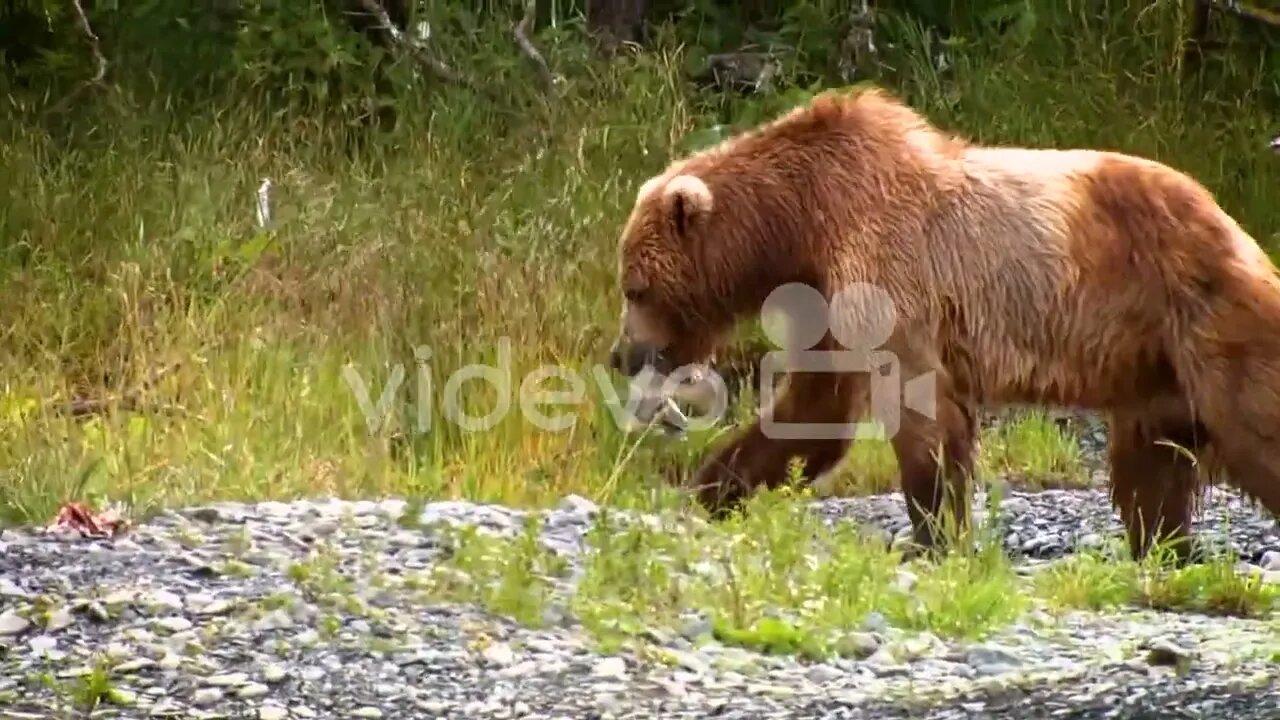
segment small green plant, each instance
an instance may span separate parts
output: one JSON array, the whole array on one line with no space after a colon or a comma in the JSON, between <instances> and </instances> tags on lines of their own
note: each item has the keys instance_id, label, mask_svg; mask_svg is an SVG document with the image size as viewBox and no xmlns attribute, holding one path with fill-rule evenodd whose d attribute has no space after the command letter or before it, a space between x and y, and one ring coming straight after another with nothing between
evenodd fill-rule
<instances>
[{"instance_id":1,"label":"small green plant","mask_svg":"<svg viewBox=\"0 0 1280 720\"><path fill-rule=\"evenodd\" d=\"M1135 601L1144 606L1164 610L1188 610L1213 614L1241 616L1256 616L1275 609L1280 590L1274 585L1265 583L1259 575L1242 573L1236 566L1235 559L1226 555L1184 567L1175 567L1172 562L1172 554L1166 549L1158 547L1140 566Z\"/></svg>"},{"instance_id":2,"label":"small green plant","mask_svg":"<svg viewBox=\"0 0 1280 720\"><path fill-rule=\"evenodd\" d=\"M91 712L104 702L128 705L126 695L114 687L110 675L109 662L104 658L100 658L90 667L88 672L69 681L68 694L75 706L87 712Z\"/></svg>"},{"instance_id":3,"label":"small green plant","mask_svg":"<svg viewBox=\"0 0 1280 720\"><path fill-rule=\"evenodd\" d=\"M1097 553L1086 553L1073 555L1045 569L1038 571L1033 580L1033 591L1048 601L1051 608L1057 610L1101 610L1118 607L1133 602L1139 590L1139 579L1136 567L1131 563L1104 557Z\"/></svg>"},{"instance_id":4,"label":"small green plant","mask_svg":"<svg viewBox=\"0 0 1280 720\"><path fill-rule=\"evenodd\" d=\"M454 550L448 562L434 569L427 577L425 591L429 597L476 603L494 612L512 617L535 627L543 624L548 603L553 598L553 583L563 576L567 568L565 561L543 545L539 538L540 519L530 514L526 519L518 536L514 538L492 536L473 526L467 526L450 533Z\"/></svg>"},{"instance_id":5,"label":"small green plant","mask_svg":"<svg viewBox=\"0 0 1280 720\"><path fill-rule=\"evenodd\" d=\"M1032 593L1047 601L1051 610L1103 610L1121 607L1145 607L1166 611L1189 611L1243 617L1265 616L1277 608L1280 589L1264 582L1258 574L1243 572L1229 553L1184 566L1178 564L1171 544L1159 542L1140 563L1121 557L1110 557L1097 552L1080 553L1063 559L1036 574L1031 584Z\"/></svg>"},{"instance_id":6,"label":"small green plant","mask_svg":"<svg viewBox=\"0 0 1280 720\"><path fill-rule=\"evenodd\" d=\"M981 465L988 474L1005 477L1021 488L1031 490L1088 486L1090 478L1083 461L1083 454L1077 439L1070 433L1062 429L1042 410L1033 410L1014 420L1003 423L985 432L982 441Z\"/></svg>"},{"instance_id":7,"label":"small green plant","mask_svg":"<svg viewBox=\"0 0 1280 720\"><path fill-rule=\"evenodd\" d=\"M571 603L571 610L593 634L603 642L618 642L641 635L655 627L672 627L677 623L681 608L697 598L686 575L693 572L698 533L687 534L693 529L675 524L666 528L637 523L623 525L606 509L600 513L586 538L588 549L584 561L584 572Z\"/></svg>"},{"instance_id":8,"label":"small green plant","mask_svg":"<svg viewBox=\"0 0 1280 720\"><path fill-rule=\"evenodd\" d=\"M756 620L747 628L719 619L714 624L714 638L726 644L732 644L770 654L793 654L821 660L831 654L829 644L801 628L781 618L765 616Z\"/></svg>"}]
</instances>

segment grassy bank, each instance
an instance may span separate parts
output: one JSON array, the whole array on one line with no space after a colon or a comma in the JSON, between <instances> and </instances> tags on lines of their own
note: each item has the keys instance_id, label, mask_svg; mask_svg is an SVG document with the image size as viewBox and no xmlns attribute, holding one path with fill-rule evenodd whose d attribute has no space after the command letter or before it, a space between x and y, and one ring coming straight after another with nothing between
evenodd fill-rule
<instances>
[{"instance_id":1,"label":"grassy bank","mask_svg":"<svg viewBox=\"0 0 1280 720\"><path fill-rule=\"evenodd\" d=\"M17 240L0 247L0 362L6 370L0 396L0 506L8 520L41 521L63 500L111 498L138 510L215 500L395 494L541 504L570 492L627 506L658 506L671 498L661 481L669 465L695 462L723 428L678 445L621 433L602 402L619 384L599 370L615 324L614 242L639 184L718 123L772 115L800 96L729 100L702 94L683 79L685 56L673 46L603 64L574 40L546 47L548 58L569 80L553 99L541 94L521 66L484 67L507 105L485 103L462 89L407 103L395 131L357 146L318 116L279 119L249 95L223 98L197 115L175 118L161 98L100 96L71 137L19 114L0 122L0 176L9 179L0 210L0 233ZM1028 45L1005 39L947 48L949 70L937 71L921 34L887 55L893 72L886 82L940 123L985 142L1115 148L1162 158L1202 179L1269 248L1280 228L1274 197L1280 164L1260 150L1276 122L1259 98L1266 80L1231 65L1202 80L1175 82L1174 12L1129 10L1105 20L1079 14L1068 3ZM1073 479L1085 474L1070 445L1044 422L986 438L984 471ZM551 379L537 389L576 391L578 403L543 411L573 420L564 430L547 431L520 410L520 381L547 364L577 374L577 388ZM455 395L473 416L500 411L492 427L471 433L446 420L449 375L468 363L503 367L504 391L471 380ZM841 493L891 489L894 462L883 443L858 447L837 486ZM263 231L254 222L254 197L263 177L272 179L272 223ZM374 408L398 367L404 372L386 413L362 411L360 392ZM72 418L62 405L104 403L110 411ZM430 354L415 366L415 349Z\"/></svg>"},{"instance_id":2,"label":"grassy bank","mask_svg":"<svg viewBox=\"0 0 1280 720\"><path fill-rule=\"evenodd\" d=\"M1051 634L1065 617L1079 611L1107 613L1146 610L1276 620L1280 586L1236 569L1233 557L1219 555L1202 564L1181 568L1170 565L1168 548L1162 546L1140 562L1129 559L1122 543L1114 543L1021 573L1009 564L995 535L984 528L960 537L947 531L957 550L936 562L919 559L904 564L898 550L885 552L885 538L843 522L828 526L797 503L810 493L782 490L757 494L744 514L718 524L703 524L676 513L651 514L646 523L605 509L595 516L578 571L538 540L539 521L531 516L514 537L476 528L431 528L452 550L445 561L413 580L419 600L471 603L534 627L555 627L567 611L603 649L646 652L680 635L696 643L711 640L767 653L826 659L836 656L864 658L877 650L868 633L892 627L913 637L925 633L945 640L982 641L1018 622ZM1280 650L1280 633L1261 633L1256 651L1269 655ZM302 564L296 576L321 577Z\"/></svg>"}]
</instances>

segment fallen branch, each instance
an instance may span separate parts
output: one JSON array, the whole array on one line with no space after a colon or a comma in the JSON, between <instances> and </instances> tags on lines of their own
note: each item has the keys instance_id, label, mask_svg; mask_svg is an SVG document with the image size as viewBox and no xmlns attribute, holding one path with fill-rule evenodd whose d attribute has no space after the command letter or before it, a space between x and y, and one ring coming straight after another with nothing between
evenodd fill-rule
<instances>
[{"instance_id":1,"label":"fallen branch","mask_svg":"<svg viewBox=\"0 0 1280 720\"><path fill-rule=\"evenodd\" d=\"M141 403L136 397L126 396L119 398L81 398L72 400L54 409L74 418L102 415L106 414L113 405L120 411L148 414L165 414L183 416L190 415L185 407L174 405L149 405Z\"/></svg>"},{"instance_id":2,"label":"fallen branch","mask_svg":"<svg viewBox=\"0 0 1280 720\"><path fill-rule=\"evenodd\" d=\"M549 89L563 81L562 77L553 73L545 59L528 37L528 32L534 18L536 5L534 0L526 0L524 13L521 19L514 27L513 32L516 42L522 53L532 62L543 81Z\"/></svg>"},{"instance_id":3,"label":"fallen branch","mask_svg":"<svg viewBox=\"0 0 1280 720\"><path fill-rule=\"evenodd\" d=\"M1242 19L1262 24L1274 28L1280 29L1280 13L1261 9L1242 4L1239 0L1200 0L1203 4L1216 11L1232 15Z\"/></svg>"},{"instance_id":4,"label":"fallen branch","mask_svg":"<svg viewBox=\"0 0 1280 720\"><path fill-rule=\"evenodd\" d=\"M87 40L95 62L95 71L92 77L79 85L69 93L56 105L50 111L56 111L67 105L77 96L86 89L95 85L102 85L108 69L108 62L101 49L100 40L89 21L87 14L83 7L81 0L71 0L75 13L78 27L81 33Z\"/></svg>"},{"instance_id":5,"label":"fallen branch","mask_svg":"<svg viewBox=\"0 0 1280 720\"><path fill-rule=\"evenodd\" d=\"M79 418L106 414L113 407L121 411L130 412L185 415L191 414L184 408L176 405L152 405L142 401L142 395L149 390L161 379L179 366L180 362L158 369L138 387L131 390L118 397L96 398L74 398L68 401L50 403L47 410L56 414L64 414L74 418Z\"/></svg>"},{"instance_id":6,"label":"fallen branch","mask_svg":"<svg viewBox=\"0 0 1280 720\"><path fill-rule=\"evenodd\" d=\"M1273 30L1280 29L1280 13L1264 10L1243 4L1238 0L1195 0L1189 37L1183 57L1183 68L1187 73L1198 67L1205 50L1224 48L1223 41L1212 41L1207 38L1212 12L1232 16L1245 23L1253 23Z\"/></svg>"},{"instance_id":7,"label":"fallen branch","mask_svg":"<svg viewBox=\"0 0 1280 720\"><path fill-rule=\"evenodd\" d=\"M91 27L85 11L80 0L71 0L77 15L80 28L89 41L91 50L95 59L96 69L95 75L87 83L94 84L101 83L105 76L108 64L106 59L101 50L99 38Z\"/></svg>"},{"instance_id":8,"label":"fallen branch","mask_svg":"<svg viewBox=\"0 0 1280 720\"><path fill-rule=\"evenodd\" d=\"M392 38L394 42L421 60L434 75L443 81L472 89L478 89L470 82L445 62L431 55L423 43L410 37L392 21L386 10L378 0L360 0L365 10L376 17L381 26Z\"/></svg>"}]
</instances>

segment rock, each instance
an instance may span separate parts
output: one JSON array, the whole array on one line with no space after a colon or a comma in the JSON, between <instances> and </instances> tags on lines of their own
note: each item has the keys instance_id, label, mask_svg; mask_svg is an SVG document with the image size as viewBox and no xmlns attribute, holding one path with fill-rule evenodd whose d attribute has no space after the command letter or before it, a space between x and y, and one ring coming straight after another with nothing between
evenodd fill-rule
<instances>
[{"instance_id":1,"label":"rock","mask_svg":"<svg viewBox=\"0 0 1280 720\"><path fill-rule=\"evenodd\" d=\"M536 662L532 660L527 660L505 667L497 671L497 676L504 678L512 678L523 677L531 675L535 672L538 666Z\"/></svg>"},{"instance_id":2,"label":"rock","mask_svg":"<svg viewBox=\"0 0 1280 720\"><path fill-rule=\"evenodd\" d=\"M667 650L674 658L679 666L692 673L697 674L703 674L709 671L709 666L703 659L693 652L687 652L675 650Z\"/></svg>"},{"instance_id":3,"label":"rock","mask_svg":"<svg viewBox=\"0 0 1280 720\"><path fill-rule=\"evenodd\" d=\"M884 633L889 629L889 625L885 617L879 611L870 611L864 618L861 624L863 630L873 633Z\"/></svg>"},{"instance_id":4,"label":"rock","mask_svg":"<svg viewBox=\"0 0 1280 720\"><path fill-rule=\"evenodd\" d=\"M1149 664L1159 666L1183 666L1190 663L1195 654L1193 649L1181 645L1166 637L1159 637L1146 642L1143 648L1147 650L1146 660Z\"/></svg>"},{"instance_id":5,"label":"rock","mask_svg":"<svg viewBox=\"0 0 1280 720\"><path fill-rule=\"evenodd\" d=\"M907 670L887 647L882 646L870 656L865 659L866 664L877 676L884 677L905 674Z\"/></svg>"},{"instance_id":6,"label":"rock","mask_svg":"<svg viewBox=\"0 0 1280 720\"><path fill-rule=\"evenodd\" d=\"M57 640L48 635L41 635L31 639L28 644L34 657L41 659L51 659L55 660L65 656L65 653L57 652Z\"/></svg>"},{"instance_id":7,"label":"rock","mask_svg":"<svg viewBox=\"0 0 1280 720\"><path fill-rule=\"evenodd\" d=\"M178 703L168 699L165 699L152 706L149 713L149 717L175 717L189 715Z\"/></svg>"},{"instance_id":8,"label":"rock","mask_svg":"<svg viewBox=\"0 0 1280 720\"><path fill-rule=\"evenodd\" d=\"M121 661L135 656L135 651L133 646L129 644L121 642L111 642L106 645L104 652L106 657L112 660Z\"/></svg>"},{"instance_id":9,"label":"rock","mask_svg":"<svg viewBox=\"0 0 1280 720\"><path fill-rule=\"evenodd\" d=\"M196 690L192 696L192 703L197 706L211 705L217 703L222 700L223 696L222 690L216 687L204 687Z\"/></svg>"},{"instance_id":10,"label":"rock","mask_svg":"<svg viewBox=\"0 0 1280 720\"><path fill-rule=\"evenodd\" d=\"M143 595L142 602L152 608L175 612L181 612L184 608L183 599L176 594L165 590L153 590Z\"/></svg>"},{"instance_id":11,"label":"rock","mask_svg":"<svg viewBox=\"0 0 1280 720\"><path fill-rule=\"evenodd\" d=\"M362 707L352 712L353 717L375 720L383 717L382 711L374 707Z\"/></svg>"},{"instance_id":12,"label":"rock","mask_svg":"<svg viewBox=\"0 0 1280 720\"><path fill-rule=\"evenodd\" d=\"M846 673L837 668L827 664L820 664L812 666L806 673L805 677L810 681L820 685L838 681L846 676Z\"/></svg>"},{"instance_id":13,"label":"rock","mask_svg":"<svg viewBox=\"0 0 1280 720\"><path fill-rule=\"evenodd\" d=\"M224 518L217 507L200 507L188 510L187 515L193 519L206 523L213 524L221 522Z\"/></svg>"},{"instance_id":14,"label":"rock","mask_svg":"<svg viewBox=\"0 0 1280 720\"><path fill-rule=\"evenodd\" d=\"M27 630L31 625L30 621L23 617L13 610L10 610L0 613L0 637L17 635Z\"/></svg>"},{"instance_id":15,"label":"rock","mask_svg":"<svg viewBox=\"0 0 1280 720\"><path fill-rule=\"evenodd\" d=\"M562 499L557 506L557 511L587 517L593 516L597 514L599 509L595 503L587 499L575 494L570 494Z\"/></svg>"},{"instance_id":16,"label":"rock","mask_svg":"<svg viewBox=\"0 0 1280 720\"><path fill-rule=\"evenodd\" d=\"M129 674L144 669L156 666L156 662L148 658L138 658L123 662L113 668L114 672L122 674Z\"/></svg>"},{"instance_id":17,"label":"rock","mask_svg":"<svg viewBox=\"0 0 1280 720\"><path fill-rule=\"evenodd\" d=\"M233 603L224 599L215 599L205 604L194 610L195 613L204 616L214 616L226 614L234 607Z\"/></svg>"},{"instance_id":18,"label":"rock","mask_svg":"<svg viewBox=\"0 0 1280 720\"><path fill-rule=\"evenodd\" d=\"M999 506L1002 514L1016 516L1022 516L1032 513L1032 508L1031 504L1027 499L1017 496L1006 497L1001 500Z\"/></svg>"},{"instance_id":19,"label":"rock","mask_svg":"<svg viewBox=\"0 0 1280 720\"><path fill-rule=\"evenodd\" d=\"M1021 659L1010 650L1002 646L993 643L971 646L965 654L965 662L981 675L995 675L1013 671L1023 664Z\"/></svg>"},{"instance_id":20,"label":"rock","mask_svg":"<svg viewBox=\"0 0 1280 720\"><path fill-rule=\"evenodd\" d=\"M270 690L266 685L254 682L250 682L237 688L236 692L236 696L242 699L254 699L268 694Z\"/></svg>"},{"instance_id":21,"label":"rock","mask_svg":"<svg viewBox=\"0 0 1280 720\"><path fill-rule=\"evenodd\" d=\"M713 626L711 620L701 612L684 617L683 624L681 630L681 635L686 639L690 641L695 641L702 638L712 636L713 632Z\"/></svg>"},{"instance_id":22,"label":"rock","mask_svg":"<svg viewBox=\"0 0 1280 720\"><path fill-rule=\"evenodd\" d=\"M102 603L108 606L118 606L129 605L133 603L137 597L137 593L130 589L119 589L111 592L101 599Z\"/></svg>"},{"instance_id":23,"label":"rock","mask_svg":"<svg viewBox=\"0 0 1280 720\"><path fill-rule=\"evenodd\" d=\"M30 597L29 593L7 578L0 577L0 597L26 599Z\"/></svg>"},{"instance_id":24,"label":"rock","mask_svg":"<svg viewBox=\"0 0 1280 720\"><path fill-rule=\"evenodd\" d=\"M871 656L880 648L880 643L874 635L868 632L850 632L840 637L835 644L835 651L840 655L861 660Z\"/></svg>"},{"instance_id":25,"label":"rock","mask_svg":"<svg viewBox=\"0 0 1280 720\"><path fill-rule=\"evenodd\" d=\"M277 705L263 705L258 710L258 716L259 720L286 720L289 714L286 709Z\"/></svg>"},{"instance_id":26,"label":"rock","mask_svg":"<svg viewBox=\"0 0 1280 720\"><path fill-rule=\"evenodd\" d=\"M607 657L597 662L592 671L593 676L620 679L624 679L627 675L627 670L625 661L620 657Z\"/></svg>"},{"instance_id":27,"label":"rock","mask_svg":"<svg viewBox=\"0 0 1280 720\"><path fill-rule=\"evenodd\" d=\"M189 620L180 616L170 616L157 619L154 623L154 627L172 634L180 633L189 630L193 627L193 623Z\"/></svg>"},{"instance_id":28,"label":"rock","mask_svg":"<svg viewBox=\"0 0 1280 720\"><path fill-rule=\"evenodd\" d=\"M46 624L45 629L50 632L57 632L71 626L74 622L74 616L70 609L66 607L61 607L49 614Z\"/></svg>"},{"instance_id":29,"label":"rock","mask_svg":"<svg viewBox=\"0 0 1280 720\"><path fill-rule=\"evenodd\" d=\"M510 646L504 643L495 643L485 648L482 655L486 662L491 665L502 667L508 666L514 663L515 659L515 655Z\"/></svg>"},{"instance_id":30,"label":"rock","mask_svg":"<svg viewBox=\"0 0 1280 720\"><path fill-rule=\"evenodd\" d=\"M311 646L317 644L320 640L319 632L313 628L309 628L297 634L294 639L301 646Z\"/></svg>"},{"instance_id":31,"label":"rock","mask_svg":"<svg viewBox=\"0 0 1280 720\"><path fill-rule=\"evenodd\" d=\"M295 623L294 619L285 611L279 608L275 608L254 621L252 625L252 629L259 634L292 627Z\"/></svg>"},{"instance_id":32,"label":"rock","mask_svg":"<svg viewBox=\"0 0 1280 720\"><path fill-rule=\"evenodd\" d=\"M1154 714L1177 706L1194 715L1238 717L1234 710L1270 704L1275 691L1234 688L1273 668L1264 622L1251 617L1225 620L1125 606L1104 614L1074 613L1037 623L1034 610L992 635L1001 642L965 643L894 628L877 612L829 637L838 656L818 662L715 642L707 616L686 609L670 630L643 633L640 653L669 661L663 667L595 654L584 628L528 628L471 604L416 602L419 582L450 553L450 539L431 527L408 532L378 515L382 504L326 500L278 504L269 515L248 504L235 505L244 523L234 528L204 527L200 548L182 547L177 532L189 532L181 513L162 514L140 528L133 543L16 541L14 531L3 530L10 576L31 598L0 599L0 607L24 616L33 598L53 598L49 613L31 614L33 626L14 638L0 638L0 704L35 715L59 702L56 694L92 675L101 656L109 658L111 684L133 694L138 709L98 707L109 716L212 718L307 718L356 716L477 717L504 720L526 717L707 717L770 717L797 709L807 717L897 717L882 701L921 689L942 694L944 707L920 711L929 717L1075 711L1093 717L1131 701ZM1014 494L1026 510L994 529L1019 569L1043 566L1016 554L1025 542L1038 554L1078 549L1090 535L1123 540L1104 491ZM1214 499L1197 521L1207 534L1229 535L1234 550L1253 562L1280 545L1273 522L1244 514L1243 506ZM550 579L557 591L571 591L584 569L579 543L591 508L571 499L541 518L542 545L570 563L570 573ZM826 522L861 520L875 525L886 537L908 528L903 499L894 495L816 502L809 506ZM1191 681L1149 666L1144 648L1131 658L1133 642L1150 634L1153 626L1179 644L1202 651L1206 660ZM519 529L519 519L534 515L458 502L432 512L491 533ZM704 582L719 590L731 580L711 555L678 557L682 583ZM122 580L140 589L117 591L118 605L101 625L79 618L102 588ZM1067 675L1065 681L1036 682L1023 697L1010 698L1008 671ZM333 558L334 576L319 566L308 582L289 582L288 566ZM681 532L637 511L617 511L619 525L647 523L661 533ZM47 620L61 601L75 623L55 633ZM776 608L782 616L831 610L821 604ZM934 567L907 564L921 582L934 580ZM45 665L50 650L66 651L68 661ZM887 582L912 588L914 575L902 573ZM57 683L24 682L22 678L47 672ZM245 573L228 564L232 556L254 563ZM480 637L489 638L488 652L466 650ZM199 572L197 563L226 569L215 576ZM546 598L548 606L565 607L562 598ZM474 586L483 576L478 572L462 581ZM166 617L181 618L173 628L163 628ZM159 617L139 615L160 606ZM1262 659L1244 657L1260 648ZM799 548L807 560L815 548Z\"/></svg>"},{"instance_id":33,"label":"rock","mask_svg":"<svg viewBox=\"0 0 1280 720\"><path fill-rule=\"evenodd\" d=\"M249 679L247 674L242 672L229 673L214 675L207 677L204 681L205 685L215 687L236 687L244 685L248 683Z\"/></svg>"},{"instance_id":34,"label":"rock","mask_svg":"<svg viewBox=\"0 0 1280 720\"><path fill-rule=\"evenodd\" d=\"M1259 561L1259 565L1265 570L1270 571L1280 571L1280 551L1272 550L1267 550L1262 555Z\"/></svg>"},{"instance_id":35,"label":"rock","mask_svg":"<svg viewBox=\"0 0 1280 720\"><path fill-rule=\"evenodd\" d=\"M1077 542L1078 547L1087 550L1096 550L1102 548L1105 543L1104 537L1097 533L1087 533L1080 538Z\"/></svg>"}]
</instances>

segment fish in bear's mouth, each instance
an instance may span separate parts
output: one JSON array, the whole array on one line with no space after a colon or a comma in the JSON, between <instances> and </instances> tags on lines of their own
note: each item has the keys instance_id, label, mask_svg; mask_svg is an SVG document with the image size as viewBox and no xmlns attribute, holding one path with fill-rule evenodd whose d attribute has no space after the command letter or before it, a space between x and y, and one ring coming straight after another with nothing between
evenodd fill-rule
<instances>
[{"instance_id":1,"label":"fish in bear's mouth","mask_svg":"<svg viewBox=\"0 0 1280 720\"><path fill-rule=\"evenodd\" d=\"M696 366L689 371L681 372L679 378L675 381L650 367L646 367L632 379L632 390L640 397L633 417L643 426L657 424L667 436L682 437L687 434L691 422L676 400L685 399L700 405L708 402L710 398L700 397L699 388L706 392L705 385L708 369L702 366Z\"/></svg>"}]
</instances>

